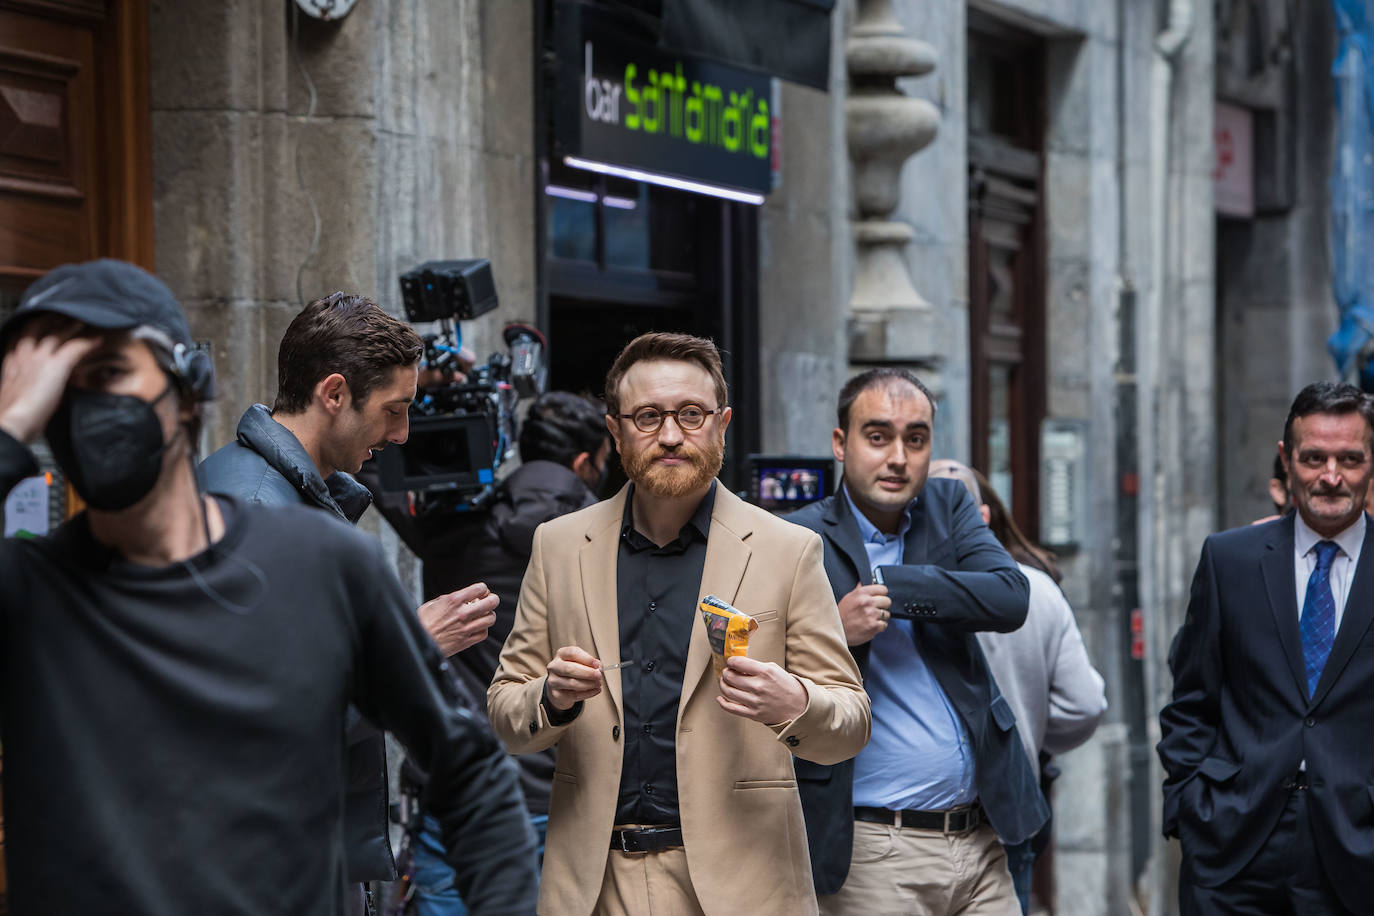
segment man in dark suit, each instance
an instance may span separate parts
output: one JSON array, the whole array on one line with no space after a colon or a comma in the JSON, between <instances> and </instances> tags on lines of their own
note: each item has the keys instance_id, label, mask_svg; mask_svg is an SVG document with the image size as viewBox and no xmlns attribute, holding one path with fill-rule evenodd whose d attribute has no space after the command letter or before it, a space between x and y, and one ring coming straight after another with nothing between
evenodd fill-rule
<instances>
[{"instance_id":1,"label":"man in dark suit","mask_svg":"<svg viewBox=\"0 0 1374 916\"><path fill-rule=\"evenodd\" d=\"M1374 762L1366 744L1374 716L1374 555L1362 553L1368 523L1363 507L1370 482L1374 405L1353 385L1317 383L1303 389L1292 404L1279 445L1297 512L1271 522L1215 534L1204 542L1185 619L1169 656L1174 679L1173 700L1162 710L1159 754L1165 769L1163 830L1181 840L1180 906L1184 914L1367 914L1374 905Z\"/></svg>"},{"instance_id":2,"label":"man in dark suit","mask_svg":"<svg viewBox=\"0 0 1374 916\"><path fill-rule=\"evenodd\" d=\"M841 389L832 451L844 467L840 492L788 518L822 535L825 568L838 603L846 637L872 701L873 737L857 758L832 767L796 760L815 882L823 915L1020 913L1000 839L1014 845L1034 834L1049 813L1016 731L1013 711L997 688L974 634L979 630L1012 631L1024 623L1028 602L1027 580L982 521L974 501L956 480L927 480L935 405L924 385L911 372L883 367L859 374Z\"/></svg>"}]
</instances>

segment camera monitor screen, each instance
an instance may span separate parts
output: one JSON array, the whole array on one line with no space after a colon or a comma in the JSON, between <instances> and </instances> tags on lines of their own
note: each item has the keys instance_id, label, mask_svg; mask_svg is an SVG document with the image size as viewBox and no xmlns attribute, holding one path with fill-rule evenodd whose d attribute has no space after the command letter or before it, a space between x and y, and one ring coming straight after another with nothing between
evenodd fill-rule
<instances>
[{"instance_id":1,"label":"camera monitor screen","mask_svg":"<svg viewBox=\"0 0 1374 916\"><path fill-rule=\"evenodd\" d=\"M787 512L827 497L835 489L834 459L814 457L751 455L749 459L751 499L757 505L772 512Z\"/></svg>"},{"instance_id":2,"label":"camera monitor screen","mask_svg":"<svg viewBox=\"0 0 1374 916\"><path fill-rule=\"evenodd\" d=\"M424 492L444 489L470 489L491 483L493 479L493 435L489 419L482 415L459 415L439 417L412 417L408 441L403 446L389 446L379 454L379 474L383 490Z\"/></svg>"}]
</instances>

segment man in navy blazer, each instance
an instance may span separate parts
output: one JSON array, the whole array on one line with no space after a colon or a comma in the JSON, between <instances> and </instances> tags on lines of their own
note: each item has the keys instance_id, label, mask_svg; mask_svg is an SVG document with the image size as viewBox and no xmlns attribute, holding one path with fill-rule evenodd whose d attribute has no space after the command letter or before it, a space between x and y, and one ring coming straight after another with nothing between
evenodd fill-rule
<instances>
[{"instance_id":1,"label":"man in navy blazer","mask_svg":"<svg viewBox=\"0 0 1374 916\"><path fill-rule=\"evenodd\" d=\"M1374 554L1363 552L1369 520L1363 508L1370 482L1374 406L1356 387L1325 382L1306 386L1293 403L1279 445L1296 511L1277 520L1211 535L1203 545L1185 620L1172 646L1173 698L1160 714L1162 738L1157 748L1165 770L1163 830L1181 840L1180 904L1183 913L1343 914L1372 912L1374 900L1374 758L1368 743L1374 722Z\"/></svg>"},{"instance_id":2,"label":"man in navy blazer","mask_svg":"<svg viewBox=\"0 0 1374 916\"><path fill-rule=\"evenodd\" d=\"M788 517L822 535L826 571L838 603L847 641L862 671L873 706L871 743L854 759L831 767L795 760L820 911L827 915L1020 913L1000 839L1013 845L1036 833L1049 813L1017 735L1013 711L999 692L974 634L982 630L1006 632L1019 628L1027 615L1028 585L1018 567L985 526L970 495L956 480L927 479L935 403L923 384L909 371L882 367L859 374L841 389L832 449L844 465L842 486L836 494Z\"/></svg>"}]
</instances>

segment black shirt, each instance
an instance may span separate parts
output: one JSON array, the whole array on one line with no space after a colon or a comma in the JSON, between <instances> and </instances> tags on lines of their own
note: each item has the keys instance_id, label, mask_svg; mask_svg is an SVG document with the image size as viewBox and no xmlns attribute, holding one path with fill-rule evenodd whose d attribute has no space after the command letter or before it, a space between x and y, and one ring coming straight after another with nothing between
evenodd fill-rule
<instances>
[{"instance_id":1,"label":"black shirt","mask_svg":"<svg viewBox=\"0 0 1374 916\"><path fill-rule=\"evenodd\" d=\"M670 825L679 824L675 752L675 732L687 654L698 603L716 487L714 481L698 508L674 540L660 548L633 527L633 485L626 500L617 559L617 594L621 660L634 660L620 670L624 702L624 756L615 824Z\"/></svg>"},{"instance_id":2,"label":"black shirt","mask_svg":"<svg viewBox=\"0 0 1374 916\"><path fill-rule=\"evenodd\" d=\"M344 711L351 700L376 723L394 731L429 769L447 833L462 833L459 869L464 898L479 897L475 912L529 913L534 903L531 840L514 770L482 719L452 704L457 688L375 541L313 509L256 507L225 500L226 531L212 550L158 569L129 563L93 539L82 515L44 539L0 541L0 722L3 726L6 848L11 909L17 913L179 915L192 913L330 916L343 912L344 867L341 823ZM23 448L0 432L0 496L29 468Z\"/></svg>"}]
</instances>

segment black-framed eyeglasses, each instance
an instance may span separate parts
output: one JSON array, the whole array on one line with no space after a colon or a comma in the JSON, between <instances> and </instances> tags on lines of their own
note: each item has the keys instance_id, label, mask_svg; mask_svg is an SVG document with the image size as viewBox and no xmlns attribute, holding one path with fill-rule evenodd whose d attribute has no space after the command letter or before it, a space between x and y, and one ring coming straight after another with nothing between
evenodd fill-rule
<instances>
[{"instance_id":1,"label":"black-framed eyeglasses","mask_svg":"<svg viewBox=\"0 0 1374 916\"><path fill-rule=\"evenodd\" d=\"M658 431L667 417L672 416L680 428L686 431L694 431L703 427L707 416L720 413L720 408L708 410L699 405L689 404L675 410L661 410L651 407L644 407L631 414L617 414L619 418L632 420L637 429L647 434Z\"/></svg>"}]
</instances>

